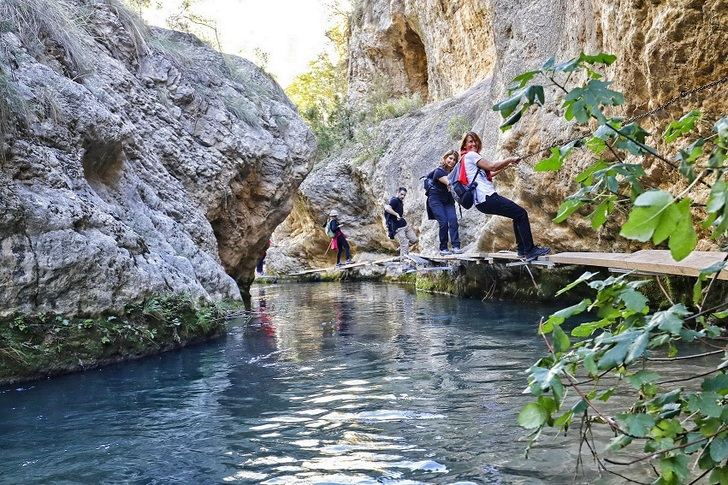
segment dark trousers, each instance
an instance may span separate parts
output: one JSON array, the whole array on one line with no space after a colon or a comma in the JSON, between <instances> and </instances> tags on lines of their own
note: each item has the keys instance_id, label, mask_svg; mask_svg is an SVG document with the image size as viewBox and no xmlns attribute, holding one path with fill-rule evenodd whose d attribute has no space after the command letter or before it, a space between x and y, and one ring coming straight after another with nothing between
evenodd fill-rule
<instances>
[{"instance_id":1,"label":"dark trousers","mask_svg":"<svg viewBox=\"0 0 728 485\"><path fill-rule=\"evenodd\" d=\"M439 224L439 250L448 250L448 236L453 248L460 248L458 224L454 201L444 201L433 196L428 198L428 203L432 213Z\"/></svg>"},{"instance_id":2,"label":"dark trousers","mask_svg":"<svg viewBox=\"0 0 728 485\"><path fill-rule=\"evenodd\" d=\"M517 204L506 198L495 193L486 197L486 201L477 204L476 208L480 211L486 214L492 214L507 217L513 219L513 226L519 253L527 253L533 249L534 245L527 211Z\"/></svg>"},{"instance_id":3,"label":"dark trousers","mask_svg":"<svg viewBox=\"0 0 728 485\"><path fill-rule=\"evenodd\" d=\"M337 264L341 263L340 262L341 256L343 251L345 251L346 258L347 260L351 259L350 252L350 247L348 242L342 233L337 236L337 244L338 248L337 257Z\"/></svg>"},{"instance_id":4,"label":"dark trousers","mask_svg":"<svg viewBox=\"0 0 728 485\"><path fill-rule=\"evenodd\" d=\"M264 269L264 262L266 255L264 254L259 260L256 267L256 271L259 273L263 273Z\"/></svg>"}]
</instances>

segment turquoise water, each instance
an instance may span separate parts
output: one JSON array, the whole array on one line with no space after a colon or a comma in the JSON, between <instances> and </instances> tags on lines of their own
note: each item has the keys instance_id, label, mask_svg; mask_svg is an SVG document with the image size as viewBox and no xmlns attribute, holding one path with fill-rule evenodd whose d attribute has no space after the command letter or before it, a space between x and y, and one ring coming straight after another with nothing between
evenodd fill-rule
<instances>
[{"instance_id":1,"label":"turquoise water","mask_svg":"<svg viewBox=\"0 0 728 485\"><path fill-rule=\"evenodd\" d=\"M539 318L553 310L536 305L477 301L415 293L396 285L332 283L262 287L253 289L253 304L260 310L252 323L234 325L226 338L172 353L59 378L0 389L0 481L7 483L393 483L572 483L576 440L549 438L525 460L523 431L515 425L515 416L526 401L524 371L544 350L534 331Z\"/></svg>"}]
</instances>

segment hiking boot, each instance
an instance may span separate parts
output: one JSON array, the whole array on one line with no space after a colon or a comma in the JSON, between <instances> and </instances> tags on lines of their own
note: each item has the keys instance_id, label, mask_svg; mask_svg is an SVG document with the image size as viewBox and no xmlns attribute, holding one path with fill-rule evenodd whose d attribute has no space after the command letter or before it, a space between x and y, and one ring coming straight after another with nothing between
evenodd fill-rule
<instances>
[{"instance_id":1,"label":"hiking boot","mask_svg":"<svg viewBox=\"0 0 728 485\"><path fill-rule=\"evenodd\" d=\"M443 249L439 251L440 256L445 256L450 255L453 253L447 249Z\"/></svg>"},{"instance_id":2,"label":"hiking boot","mask_svg":"<svg viewBox=\"0 0 728 485\"><path fill-rule=\"evenodd\" d=\"M531 251L530 251L525 255L526 259L530 261L536 259L541 256L543 256L550 253L550 248L544 247L534 246Z\"/></svg>"},{"instance_id":3,"label":"hiking boot","mask_svg":"<svg viewBox=\"0 0 728 485\"><path fill-rule=\"evenodd\" d=\"M457 247L453 247L452 249L452 253L455 254L462 254L463 252L461 248Z\"/></svg>"}]
</instances>

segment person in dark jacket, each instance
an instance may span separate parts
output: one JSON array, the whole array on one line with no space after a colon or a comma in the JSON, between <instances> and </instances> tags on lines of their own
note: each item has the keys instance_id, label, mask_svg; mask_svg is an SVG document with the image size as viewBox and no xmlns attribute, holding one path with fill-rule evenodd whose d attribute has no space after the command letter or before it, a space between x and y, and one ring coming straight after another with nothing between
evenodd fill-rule
<instances>
[{"instance_id":1,"label":"person in dark jacket","mask_svg":"<svg viewBox=\"0 0 728 485\"><path fill-rule=\"evenodd\" d=\"M352 262L349 243L341 230L341 224L338 220L338 212L335 210L330 211L328 219L324 226L327 230L327 232L331 237L331 250L337 250L337 266L341 266L340 260L343 252L346 256L345 264L351 264Z\"/></svg>"},{"instance_id":2,"label":"person in dark jacket","mask_svg":"<svg viewBox=\"0 0 728 485\"><path fill-rule=\"evenodd\" d=\"M458 161L458 154L454 149L443 155L440 165L427 176L433 181L427 199L428 216L437 220L439 227L439 249L441 255L458 254L462 253L459 235L459 230L454 198L451 193L448 175ZM448 250L448 237L453 250Z\"/></svg>"},{"instance_id":3,"label":"person in dark jacket","mask_svg":"<svg viewBox=\"0 0 728 485\"><path fill-rule=\"evenodd\" d=\"M419 241L414 230L407 222L403 216L404 210L403 201L407 194L407 189L404 187L399 187L396 195L391 198L388 203L384 205L384 211L393 222L394 234L400 245L400 256L403 258L409 254L409 246L415 244Z\"/></svg>"}]
</instances>

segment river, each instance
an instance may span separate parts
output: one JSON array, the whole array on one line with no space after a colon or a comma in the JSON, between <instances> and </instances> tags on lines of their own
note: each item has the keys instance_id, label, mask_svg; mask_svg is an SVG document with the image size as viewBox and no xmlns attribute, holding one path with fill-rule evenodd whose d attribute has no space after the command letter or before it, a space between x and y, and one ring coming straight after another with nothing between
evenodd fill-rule
<instances>
[{"instance_id":1,"label":"river","mask_svg":"<svg viewBox=\"0 0 728 485\"><path fill-rule=\"evenodd\" d=\"M525 370L544 350L536 332L537 321L554 309L533 304L485 302L418 293L404 286L367 283L330 283L253 287L253 300L259 315L251 322L234 322L227 337L171 353L76 374L0 389L0 481L7 483L375 483L398 484L429 483L570 483L574 478L576 435L546 439L524 459L525 432L514 423L524 402ZM591 483L595 477L589 469L576 482Z\"/></svg>"}]
</instances>

